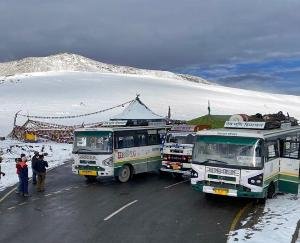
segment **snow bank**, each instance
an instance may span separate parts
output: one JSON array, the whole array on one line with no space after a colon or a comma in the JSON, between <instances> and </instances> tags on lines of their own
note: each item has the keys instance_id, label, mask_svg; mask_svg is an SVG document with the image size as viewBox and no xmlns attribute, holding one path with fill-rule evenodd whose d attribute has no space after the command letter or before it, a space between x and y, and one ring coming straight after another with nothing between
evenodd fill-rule
<instances>
[{"instance_id":1,"label":"snow bank","mask_svg":"<svg viewBox=\"0 0 300 243\"><path fill-rule=\"evenodd\" d=\"M273 199L267 199L262 215L258 218L258 222L254 226L250 227L243 227L240 229L230 233L228 240L228 242L248 242L263 243L267 242L286 243L290 243L293 235L296 229L297 223L300 219L300 196L291 195L292 194L278 195ZM249 218L242 222L242 225L246 226L248 221L252 218L258 215L250 215Z\"/></svg>"},{"instance_id":2,"label":"snow bank","mask_svg":"<svg viewBox=\"0 0 300 243\"><path fill-rule=\"evenodd\" d=\"M4 141L0 141L0 151L2 151L3 162L1 164L1 169L6 175L1 177L0 184L0 191L1 191L10 186L12 186L18 182L18 178L16 172L15 162L15 158L20 157L20 154L23 153L30 159L33 155L34 151L43 152L48 154L45 158L49 165L49 168L52 168L62 164L67 160L71 158L72 145L70 144L47 143L24 143L12 140L6 140ZM32 177L31 163L29 160L28 164L29 170L29 177Z\"/></svg>"}]
</instances>

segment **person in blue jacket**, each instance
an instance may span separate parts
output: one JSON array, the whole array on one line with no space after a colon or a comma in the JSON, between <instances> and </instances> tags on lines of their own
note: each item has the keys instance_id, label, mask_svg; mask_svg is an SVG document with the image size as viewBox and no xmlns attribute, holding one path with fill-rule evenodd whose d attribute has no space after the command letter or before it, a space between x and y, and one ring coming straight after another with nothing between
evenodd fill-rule
<instances>
[{"instance_id":1,"label":"person in blue jacket","mask_svg":"<svg viewBox=\"0 0 300 243\"><path fill-rule=\"evenodd\" d=\"M19 175L21 182L20 192L24 197L28 197L29 196L28 191L28 169L27 162L26 158L21 158L23 159L19 159L17 166L18 172L19 170Z\"/></svg>"}]
</instances>

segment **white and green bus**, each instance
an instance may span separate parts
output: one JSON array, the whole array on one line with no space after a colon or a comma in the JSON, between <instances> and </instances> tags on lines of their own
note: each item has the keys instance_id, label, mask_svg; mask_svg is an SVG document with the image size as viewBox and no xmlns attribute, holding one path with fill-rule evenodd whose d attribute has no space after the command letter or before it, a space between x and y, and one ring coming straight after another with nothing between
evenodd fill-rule
<instances>
[{"instance_id":1,"label":"white and green bus","mask_svg":"<svg viewBox=\"0 0 300 243\"><path fill-rule=\"evenodd\" d=\"M300 132L300 126L291 126L290 123L282 123L281 128L269 130L265 130L266 122L243 122L227 121L224 129L216 129L197 132L196 141L194 147L192 162L192 175L191 182L193 189L206 193L238 197L263 198L270 198L278 192L298 193L299 179L299 170L300 158L299 154Z\"/></svg>"},{"instance_id":2,"label":"white and green bus","mask_svg":"<svg viewBox=\"0 0 300 243\"><path fill-rule=\"evenodd\" d=\"M84 176L90 181L94 180L98 177L114 177L122 182L126 182L135 174L152 171L158 171L161 165L161 149L162 139L166 132L166 126L155 127L145 126L143 127L112 127L90 128L75 129L74 136L73 154L74 160L72 167L73 173Z\"/></svg>"}]
</instances>

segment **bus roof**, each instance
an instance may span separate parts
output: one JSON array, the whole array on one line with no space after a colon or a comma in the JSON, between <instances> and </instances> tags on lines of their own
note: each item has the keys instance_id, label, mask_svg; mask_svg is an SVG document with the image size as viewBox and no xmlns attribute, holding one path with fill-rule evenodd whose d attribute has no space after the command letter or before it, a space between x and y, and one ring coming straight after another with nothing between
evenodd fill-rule
<instances>
[{"instance_id":1,"label":"bus roof","mask_svg":"<svg viewBox=\"0 0 300 243\"><path fill-rule=\"evenodd\" d=\"M112 131L110 132L119 131L124 131L141 130L146 130L161 129L165 129L171 127L166 125L167 126L140 126L122 127L107 127L89 128L80 128L75 130L75 132L82 132L82 131L86 132L91 131L91 132L104 131Z\"/></svg>"},{"instance_id":2,"label":"bus roof","mask_svg":"<svg viewBox=\"0 0 300 243\"><path fill-rule=\"evenodd\" d=\"M300 132L300 126L291 126L293 127L285 128L281 128L269 130L264 130L244 129L232 129L224 128L218 129L204 130L197 132L197 135L221 136L229 136L250 137L261 138L263 139L288 134L294 132Z\"/></svg>"}]
</instances>

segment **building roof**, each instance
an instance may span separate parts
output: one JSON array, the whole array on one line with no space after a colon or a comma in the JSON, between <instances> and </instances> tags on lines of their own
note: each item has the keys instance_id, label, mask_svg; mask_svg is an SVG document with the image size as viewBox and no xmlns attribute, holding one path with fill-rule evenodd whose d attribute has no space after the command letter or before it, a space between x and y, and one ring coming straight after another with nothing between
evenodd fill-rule
<instances>
[{"instance_id":1,"label":"building roof","mask_svg":"<svg viewBox=\"0 0 300 243\"><path fill-rule=\"evenodd\" d=\"M141 101L138 96L137 96L135 100L134 100L126 107L122 113L111 118L110 120L165 120L165 118L161 116L156 114L152 111L142 102Z\"/></svg>"}]
</instances>

